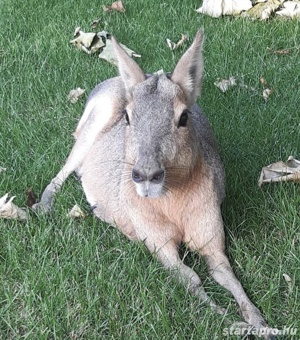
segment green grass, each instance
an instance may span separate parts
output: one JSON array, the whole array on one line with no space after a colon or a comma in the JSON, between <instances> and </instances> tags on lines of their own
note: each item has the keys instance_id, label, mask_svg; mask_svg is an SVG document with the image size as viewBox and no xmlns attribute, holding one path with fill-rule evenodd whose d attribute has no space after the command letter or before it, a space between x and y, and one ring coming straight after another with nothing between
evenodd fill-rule
<instances>
[{"instance_id":1,"label":"green grass","mask_svg":"<svg viewBox=\"0 0 300 340\"><path fill-rule=\"evenodd\" d=\"M175 41L186 32L191 39L199 27L204 27L206 35L203 95L199 102L209 118L217 136L227 172L227 197L223 206L228 253L235 272L252 300L261 310L271 326L298 328L298 339L300 330L299 316L300 252L299 226L300 186L292 183L268 185L258 190L257 181L261 167L279 159L286 160L289 155L300 157L299 97L300 93L299 22L272 20L268 22L253 22L238 18L214 19L195 14L194 9L200 6L198 1L125 1L126 13L102 13L102 5L110 2L86 1L2 0L0 16L0 166L8 169L0 175L0 197L7 192L16 196L15 203L22 207L25 202L25 192L30 186L39 194L62 165L72 146L73 140L71 135L82 112L84 99L73 105L66 101L68 92L79 85L88 92L99 82L116 74L116 69L110 64L75 50L69 43L76 25L88 32L93 19L103 17L101 28L116 34L120 41L142 55L138 61L145 71L152 72L161 68L170 72L185 48L171 53L164 42L167 37ZM211 313L208 307L187 293L142 246L130 242L117 231L90 216L82 220L69 220L65 214L76 202L88 211L83 193L78 182L72 176L57 197L55 213L48 217L33 217L27 222L0 220L0 339L138 339L222 339L223 319ZM196 254L188 254L186 261L199 273L209 294L228 309L229 317L237 321L237 307L230 295L209 278L203 261ZM255 91L237 88L222 94L213 84L216 79L236 76ZM264 102L261 95L263 88L259 81L262 75L275 90L268 102ZM290 55L273 55L268 49L291 49ZM283 277L284 272L292 278L291 292Z\"/></svg>"}]
</instances>

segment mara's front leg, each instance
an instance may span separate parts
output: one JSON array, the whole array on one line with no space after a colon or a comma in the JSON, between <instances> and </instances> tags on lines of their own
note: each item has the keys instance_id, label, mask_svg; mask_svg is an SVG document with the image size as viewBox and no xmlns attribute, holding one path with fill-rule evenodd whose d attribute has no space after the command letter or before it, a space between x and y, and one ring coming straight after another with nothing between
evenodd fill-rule
<instances>
[{"instance_id":1,"label":"mara's front leg","mask_svg":"<svg viewBox=\"0 0 300 340\"><path fill-rule=\"evenodd\" d=\"M172 275L174 275L188 290L192 294L199 297L203 301L210 305L213 311L224 316L225 310L220 307L209 297L205 291L200 278L196 272L191 268L184 264L178 253L178 247L182 236L177 226L162 220L157 215L157 219L156 223L148 220L146 221L141 220L138 228L135 228L137 237L139 240L143 241L151 253L153 253L166 269L170 270Z\"/></svg>"},{"instance_id":2,"label":"mara's front leg","mask_svg":"<svg viewBox=\"0 0 300 340\"><path fill-rule=\"evenodd\" d=\"M267 339L271 339L276 330L269 328L257 307L252 303L246 294L241 284L234 274L228 259L224 251L224 237L223 224L220 211L217 209L208 209L209 213L199 217L199 220L194 228L189 228L189 240L188 244L191 249L199 252L206 260L212 277L222 286L232 293L240 308L241 313L244 319L249 325L254 326L256 330L261 330L261 336ZM245 329L246 333L249 329Z\"/></svg>"},{"instance_id":3,"label":"mara's front leg","mask_svg":"<svg viewBox=\"0 0 300 340\"><path fill-rule=\"evenodd\" d=\"M120 112L119 106L115 104L113 99L109 95L102 94L90 101L87 105L82 118L79 123L75 134L77 138L70 154L65 164L58 174L53 178L44 191L41 198L41 201L32 207L36 211L40 211L48 214L52 209L56 192L58 192L64 182L69 176L73 172L80 169L84 159L94 143L99 134L120 119L121 115L116 113Z\"/></svg>"}]
</instances>

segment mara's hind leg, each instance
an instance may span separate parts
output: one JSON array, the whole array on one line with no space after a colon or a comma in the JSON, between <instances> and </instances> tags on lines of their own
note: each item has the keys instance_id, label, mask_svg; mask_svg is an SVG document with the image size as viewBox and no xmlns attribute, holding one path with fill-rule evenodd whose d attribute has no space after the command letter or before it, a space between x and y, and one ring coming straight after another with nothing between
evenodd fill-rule
<instances>
[{"instance_id":1,"label":"mara's hind leg","mask_svg":"<svg viewBox=\"0 0 300 340\"><path fill-rule=\"evenodd\" d=\"M188 290L191 294L197 296L204 302L210 305L213 311L219 314L224 315L226 310L219 306L209 297L205 291L200 278L196 272L191 268L184 264L179 255L177 245L171 240L164 244L159 248L157 240L155 240L155 247L151 245L148 238L145 242L149 250L156 255L156 256L166 269L170 270Z\"/></svg>"},{"instance_id":2,"label":"mara's hind leg","mask_svg":"<svg viewBox=\"0 0 300 340\"><path fill-rule=\"evenodd\" d=\"M55 194L60 188L69 175L76 170L79 170L86 155L94 143L99 133L100 133L116 122L121 116L115 114L116 109L113 104L113 101L108 96L98 99L101 105L93 106L90 112L87 112L92 105L88 104L83 115L84 122L80 121L76 131L77 139L69 156L65 164L58 174L53 178L44 191L41 198L41 201L32 207L36 211L40 211L44 213L48 213L52 210Z\"/></svg>"},{"instance_id":3,"label":"mara's hind leg","mask_svg":"<svg viewBox=\"0 0 300 340\"><path fill-rule=\"evenodd\" d=\"M241 284L234 274L227 257L222 250L217 249L210 246L208 251L204 248L200 252L205 258L208 264L209 270L213 278L222 286L231 292L238 304L240 308L241 313L245 321L250 325L256 327L254 328L259 332L256 334L260 335L266 339L271 339L278 329L269 328L266 322L258 309L250 300L246 294ZM250 331L248 326L248 331L246 327L245 332Z\"/></svg>"},{"instance_id":4,"label":"mara's hind leg","mask_svg":"<svg viewBox=\"0 0 300 340\"><path fill-rule=\"evenodd\" d=\"M241 335L243 331L248 332L253 328L263 337L266 339L271 339L273 335L277 330L268 327L268 326L257 307L252 303L246 294L241 284L234 274L228 259L224 251L224 235L223 224L220 210L217 208L207 209L207 214L203 214L198 218L196 227L191 225L186 228L188 239L185 240L190 249L197 252L204 257L208 265L209 272L215 280L232 294L239 306L242 316L246 322L236 323Z\"/></svg>"}]
</instances>

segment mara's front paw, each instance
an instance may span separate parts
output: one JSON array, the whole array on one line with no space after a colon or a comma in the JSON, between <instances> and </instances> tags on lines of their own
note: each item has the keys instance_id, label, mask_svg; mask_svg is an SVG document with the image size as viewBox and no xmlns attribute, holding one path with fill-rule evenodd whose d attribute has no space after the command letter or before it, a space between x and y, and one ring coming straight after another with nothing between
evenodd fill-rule
<instances>
[{"instance_id":1,"label":"mara's front paw","mask_svg":"<svg viewBox=\"0 0 300 340\"><path fill-rule=\"evenodd\" d=\"M32 208L36 213L48 214L52 211L53 205L53 204L48 202L46 203L42 201L33 205Z\"/></svg>"}]
</instances>

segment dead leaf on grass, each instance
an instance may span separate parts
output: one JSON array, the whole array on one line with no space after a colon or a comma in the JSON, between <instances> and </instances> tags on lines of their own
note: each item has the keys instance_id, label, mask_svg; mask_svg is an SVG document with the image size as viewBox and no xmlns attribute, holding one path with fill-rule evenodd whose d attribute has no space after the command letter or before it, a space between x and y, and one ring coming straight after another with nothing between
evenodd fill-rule
<instances>
[{"instance_id":1,"label":"dead leaf on grass","mask_svg":"<svg viewBox=\"0 0 300 340\"><path fill-rule=\"evenodd\" d=\"M92 54L98 51L103 47L105 46L105 43L104 43L100 34L92 32L87 32L82 31L80 27L75 28L74 36L75 38L70 41L70 43L80 50L84 51L88 54Z\"/></svg>"},{"instance_id":2,"label":"dead leaf on grass","mask_svg":"<svg viewBox=\"0 0 300 340\"><path fill-rule=\"evenodd\" d=\"M300 1L287 1L283 3L283 8L276 12L277 15L284 17L296 18L300 17Z\"/></svg>"},{"instance_id":3,"label":"dead leaf on grass","mask_svg":"<svg viewBox=\"0 0 300 340\"><path fill-rule=\"evenodd\" d=\"M218 78L214 83L215 87L216 86L224 93L230 89L231 88L235 86L237 86L237 81L236 77L231 77L228 79L222 79Z\"/></svg>"},{"instance_id":4,"label":"dead leaf on grass","mask_svg":"<svg viewBox=\"0 0 300 340\"><path fill-rule=\"evenodd\" d=\"M84 218L85 216L85 215L78 205L76 203L71 210L67 213L67 217L72 218L80 218L78 217Z\"/></svg>"},{"instance_id":5,"label":"dead leaf on grass","mask_svg":"<svg viewBox=\"0 0 300 340\"><path fill-rule=\"evenodd\" d=\"M293 283L291 278L288 274L284 273L283 272L283 277L285 280L288 286L289 293L290 292L292 292L292 283Z\"/></svg>"},{"instance_id":6,"label":"dead leaf on grass","mask_svg":"<svg viewBox=\"0 0 300 340\"><path fill-rule=\"evenodd\" d=\"M109 32L103 31L96 33L89 32L87 33L83 32L80 27L76 27L74 35L76 38L70 41L74 46L83 51L89 54L92 54L96 52L100 52L99 58L104 59L115 65L117 65L116 57L114 51L111 40L111 35ZM122 47L127 53L130 57L141 57L141 56L126 46L120 43ZM73 93L68 95L72 97ZM77 100L73 101L70 99L72 102L76 102Z\"/></svg>"},{"instance_id":7,"label":"dead leaf on grass","mask_svg":"<svg viewBox=\"0 0 300 340\"><path fill-rule=\"evenodd\" d=\"M274 91L269 85L267 81L266 82L265 78L261 77L260 80L261 84L266 88L263 91L262 95L264 100L265 100L266 103L269 98L269 97Z\"/></svg>"},{"instance_id":8,"label":"dead leaf on grass","mask_svg":"<svg viewBox=\"0 0 300 340\"><path fill-rule=\"evenodd\" d=\"M112 64L117 66L117 60L113 46L113 45L110 39L107 39L106 41L106 45L105 47L99 55L99 58L106 60ZM129 56L134 57L141 57L141 55L137 54L137 53L130 49L126 46L122 44L120 44L122 48L126 51Z\"/></svg>"},{"instance_id":9,"label":"dead leaf on grass","mask_svg":"<svg viewBox=\"0 0 300 340\"><path fill-rule=\"evenodd\" d=\"M266 89L264 89L262 94L263 98L265 101L266 102L268 101L269 97L273 92L273 90L268 88Z\"/></svg>"},{"instance_id":10,"label":"dead leaf on grass","mask_svg":"<svg viewBox=\"0 0 300 340\"><path fill-rule=\"evenodd\" d=\"M85 93L85 89L81 89L79 86L77 89L74 89L70 91L67 97L70 102L74 104L75 103L76 103L81 96Z\"/></svg>"},{"instance_id":11,"label":"dead leaf on grass","mask_svg":"<svg viewBox=\"0 0 300 340\"><path fill-rule=\"evenodd\" d=\"M12 202L15 197L15 196L12 197L7 201L8 194L5 194L4 196L0 198L0 218L13 219L17 219L23 221L27 220L28 217L26 211L22 209L17 206Z\"/></svg>"},{"instance_id":12,"label":"dead leaf on grass","mask_svg":"<svg viewBox=\"0 0 300 340\"><path fill-rule=\"evenodd\" d=\"M178 48L186 41L187 41L187 35L183 34L181 34L181 39L176 43L173 42L169 39L168 38L166 39L168 47L172 50L174 50Z\"/></svg>"},{"instance_id":13,"label":"dead leaf on grass","mask_svg":"<svg viewBox=\"0 0 300 340\"><path fill-rule=\"evenodd\" d=\"M28 188L26 191L26 201L25 205L31 208L37 201L37 197L35 193L33 192L32 188Z\"/></svg>"},{"instance_id":14,"label":"dead leaf on grass","mask_svg":"<svg viewBox=\"0 0 300 340\"><path fill-rule=\"evenodd\" d=\"M287 55L291 54L291 50L289 49L274 50L270 48L266 48L272 53L278 55Z\"/></svg>"},{"instance_id":15,"label":"dead leaf on grass","mask_svg":"<svg viewBox=\"0 0 300 340\"><path fill-rule=\"evenodd\" d=\"M300 161L295 159L291 155L285 163L281 161L274 163L262 168L262 169L258 183L259 187L261 187L263 183L279 182L292 181L297 183L300 182Z\"/></svg>"},{"instance_id":16,"label":"dead leaf on grass","mask_svg":"<svg viewBox=\"0 0 300 340\"><path fill-rule=\"evenodd\" d=\"M260 20L265 20L269 19L272 14L278 9L279 9L281 5L284 0L268 0L262 3L258 3L246 12L245 12L244 16L248 17L255 20L259 19Z\"/></svg>"},{"instance_id":17,"label":"dead leaf on grass","mask_svg":"<svg viewBox=\"0 0 300 340\"><path fill-rule=\"evenodd\" d=\"M199 13L205 14L214 17L219 17L222 15L239 15L243 17L247 17L254 20L266 20L270 18L274 13L279 16L283 17L292 18L300 18L300 1L298 0L291 1L287 0L258 0L254 1L246 0L204 0L202 6L196 10Z\"/></svg>"},{"instance_id":18,"label":"dead leaf on grass","mask_svg":"<svg viewBox=\"0 0 300 340\"><path fill-rule=\"evenodd\" d=\"M248 10L252 7L252 3L251 0L204 0L201 7L196 10L196 12L208 15L214 17L219 17L222 15L235 15L239 14L243 11L247 11Z\"/></svg>"},{"instance_id":19,"label":"dead leaf on grass","mask_svg":"<svg viewBox=\"0 0 300 340\"><path fill-rule=\"evenodd\" d=\"M110 11L110 12L115 10L116 11L121 12L125 12L125 9L123 4L122 1L116 1L114 2L113 2L111 6L104 6L102 7L104 11Z\"/></svg>"},{"instance_id":20,"label":"dead leaf on grass","mask_svg":"<svg viewBox=\"0 0 300 340\"><path fill-rule=\"evenodd\" d=\"M155 74L159 76L165 73L163 69L161 69L157 71L152 74Z\"/></svg>"},{"instance_id":21,"label":"dead leaf on grass","mask_svg":"<svg viewBox=\"0 0 300 340\"><path fill-rule=\"evenodd\" d=\"M100 18L93 20L93 22L91 23L91 27L95 29L99 24L101 22L101 18Z\"/></svg>"}]
</instances>

